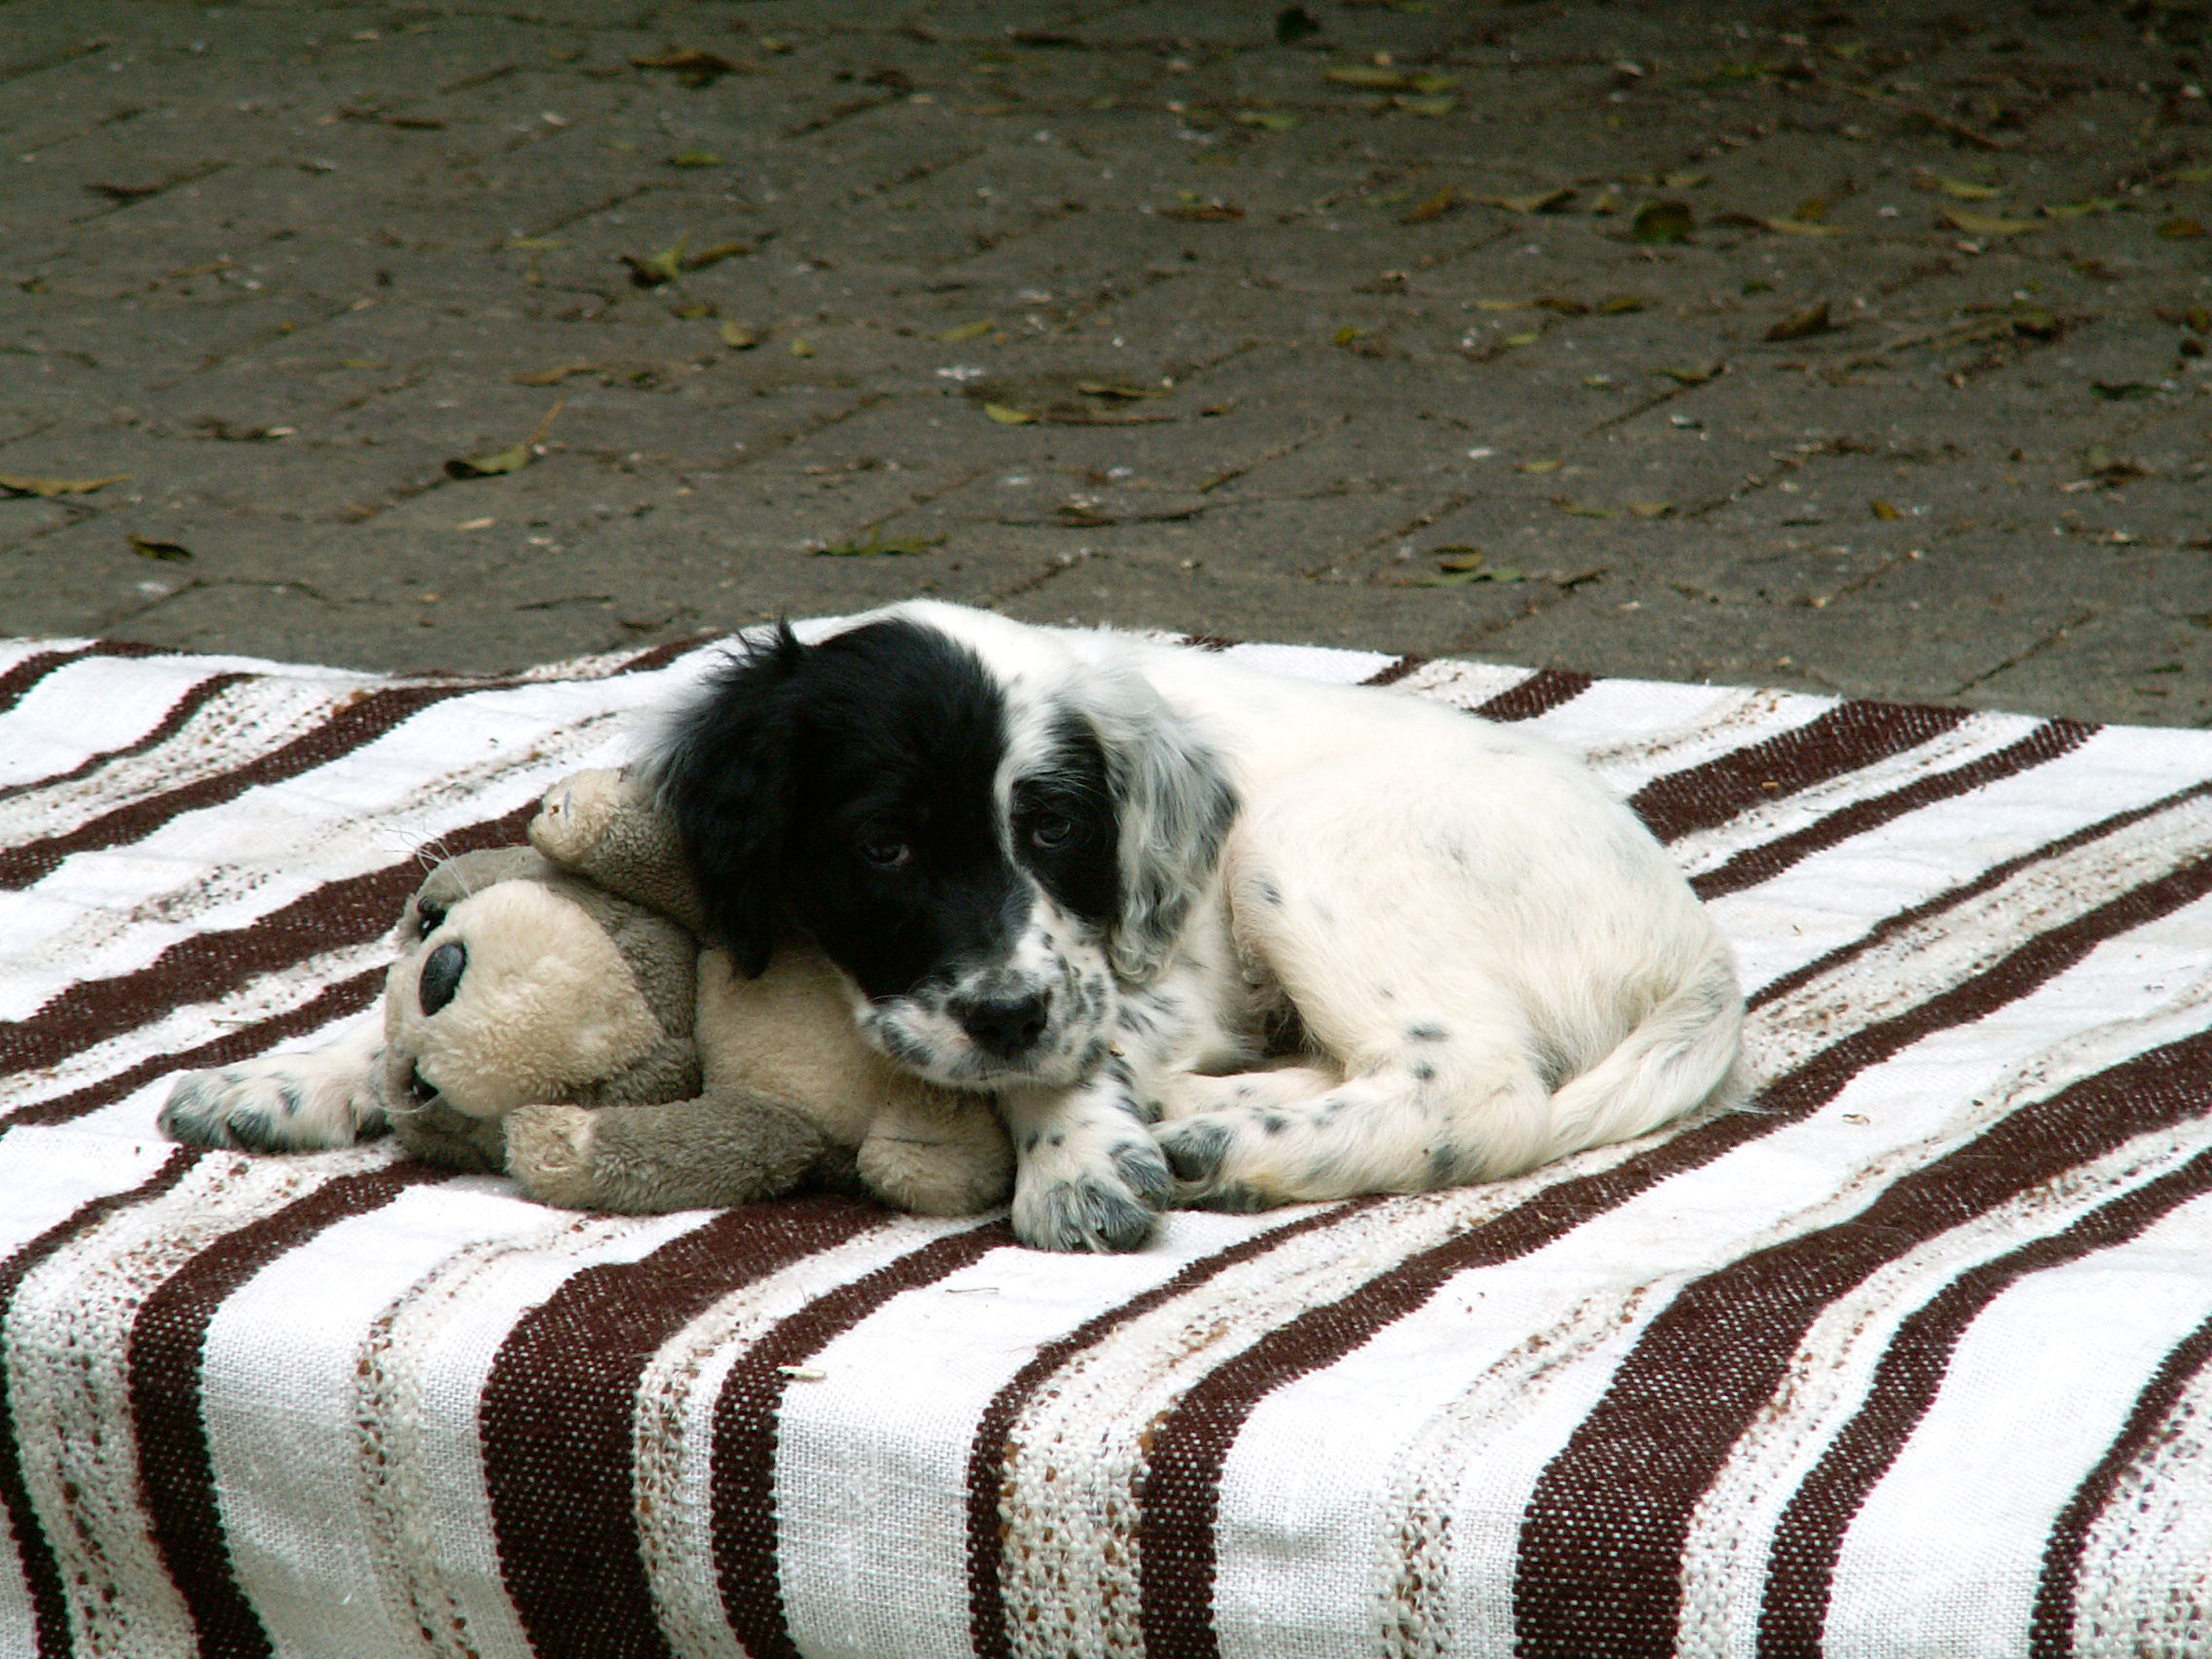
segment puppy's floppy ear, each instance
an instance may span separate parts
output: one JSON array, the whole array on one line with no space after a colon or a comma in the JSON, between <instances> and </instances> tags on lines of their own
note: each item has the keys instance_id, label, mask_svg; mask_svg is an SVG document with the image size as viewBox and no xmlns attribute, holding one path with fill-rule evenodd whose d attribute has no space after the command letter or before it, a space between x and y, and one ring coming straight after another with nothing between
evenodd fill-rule
<instances>
[{"instance_id":1,"label":"puppy's floppy ear","mask_svg":"<svg viewBox=\"0 0 2212 1659\"><path fill-rule=\"evenodd\" d=\"M675 822L712 933L747 977L756 977L768 965L778 928L782 871L793 783L793 766L798 705L797 678L809 652L784 621L767 636L754 641L716 672L696 700L674 719L651 765L663 803Z\"/></svg>"},{"instance_id":2,"label":"puppy's floppy ear","mask_svg":"<svg viewBox=\"0 0 2212 1659\"><path fill-rule=\"evenodd\" d=\"M1234 785L1213 750L1134 673L1108 671L1089 686L1087 711L1103 751L1118 820L1119 909L1109 946L1112 965L1123 978L1142 983L1162 969L1193 906L1212 876L1239 804Z\"/></svg>"}]
</instances>

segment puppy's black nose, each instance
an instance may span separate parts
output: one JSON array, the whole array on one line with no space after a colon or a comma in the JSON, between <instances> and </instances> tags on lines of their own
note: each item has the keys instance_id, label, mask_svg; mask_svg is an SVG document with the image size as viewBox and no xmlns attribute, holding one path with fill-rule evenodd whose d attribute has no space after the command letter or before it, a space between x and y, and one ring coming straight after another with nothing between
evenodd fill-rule
<instances>
[{"instance_id":1,"label":"puppy's black nose","mask_svg":"<svg viewBox=\"0 0 2212 1659\"><path fill-rule=\"evenodd\" d=\"M1048 999L1042 992L1014 998L980 998L955 1003L951 1011L977 1045L1003 1058L1014 1058L1033 1047L1048 1025Z\"/></svg>"},{"instance_id":2,"label":"puppy's black nose","mask_svg":"<svg viewBox=\"0 0 2212 1659\"><path fill-rule=\"evenodd\" d=\"M433 1015L450 1003L458 991L466 964L466 949L461 942L450 940L430 952L422 969L419 983L419 1000L424 1015Z\"/></svg>"}]
</instances>

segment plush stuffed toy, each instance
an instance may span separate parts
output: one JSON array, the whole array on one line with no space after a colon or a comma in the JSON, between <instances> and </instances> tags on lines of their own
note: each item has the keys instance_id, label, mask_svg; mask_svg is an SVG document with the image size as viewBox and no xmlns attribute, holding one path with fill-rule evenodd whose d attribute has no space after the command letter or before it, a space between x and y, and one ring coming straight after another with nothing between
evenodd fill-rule
<instances>
[{"instance_id":1,"label":"plush stuffed toy","mask_svg":"<svg viewBox=\"0 0 2212 1659\"><path fill-rule=\"evenodd\" d=\"M938 1088L898 1070L857 1038L844 986L823 956L794 940L757 979L739 977L725 952L700 945L700 909L671 828L643 784L625 773L586 772L549 792L528 832L533 846L466 853L438 865L408 903L399 931L404 953L387 976L380 1070L359 1082L411 1153L457 1169L506 1169L532 1198L568 1207L647 1214L774 1198L801 1186L860 1187L899 1209L933 1215L968 1215L1006 1200L1014 1165L1006 1132L983 1097ZM238 1101L262 1068L332 1062L322 1054L282 1056L179 1081L162 1122L172 1134L211 1144L311 1144L240 1124Z\"/></svg>"}]
</instances>

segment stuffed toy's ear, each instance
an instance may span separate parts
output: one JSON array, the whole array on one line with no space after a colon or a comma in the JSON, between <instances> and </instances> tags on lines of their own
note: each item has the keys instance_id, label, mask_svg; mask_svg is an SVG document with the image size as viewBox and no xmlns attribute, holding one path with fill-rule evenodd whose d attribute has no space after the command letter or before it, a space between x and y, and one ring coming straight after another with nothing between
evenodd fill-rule
<instances>
[{"instance_id":1,"label":"stuffed toy's ear","mask_svg":"<svg viewBox=\"0 0 2212 1659\"><path fill-rule=\"evenodd\" d=\"M785 622L719 670L691 706L678 714L652 768L696 883L710 937L724 945L747 977L757 977L768 965L778 926L781 880L793 785L793 762L797 720L796 676L807 650Z\"/></svg>"}]
</instances>

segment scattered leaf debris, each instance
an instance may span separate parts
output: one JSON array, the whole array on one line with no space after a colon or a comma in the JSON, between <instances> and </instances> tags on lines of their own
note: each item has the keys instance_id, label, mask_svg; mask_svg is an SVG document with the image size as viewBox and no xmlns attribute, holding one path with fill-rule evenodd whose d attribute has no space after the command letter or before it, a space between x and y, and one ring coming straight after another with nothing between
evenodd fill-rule
<instances>
[{"instance_id":1,"label":"scattered leaf debris","mask_svg":"<svg viewBox=\"0 0 2212 1659\"><path fill-rule=\"evenodd\" d=\"M723 345L734 350L749 350L760 344L760 336L756 331L732 321L724 321L719 328L719 337Z\"/></svg>"},{"instance_id":2,"label":"scattered leaf debris","mask_svg":"<svg viewBox=\"0 0 2212 1659\"><path fill-rule=\"evenodd\" d=\"M1218 199L1202 201L1193 198L1160 209L1159 216L1189 222L1224 223L1241 220L1244 216L1242 208Z\"/></svg>"},{"instance_id":3,"label":"scattered leaf debris","mask_svg":"<svg viewBox=\"0 0 2212 1659\"><path fill-rule=\"evenodd\" d=\"M1894 522L1900 519L1904 516L1900 509L1885 499L1876 498L1869 501L1869 510L1876 519L1886 522Z\"/></svg>"},{"instance_id":4,"label":"scattered leaf debris","mask_svg":"<svg viewBox=\"0 0 2212 1659\"><path fill-rule=\"evenodd\" d=\"M580 361L560 364L545 370L528 374L518 374L509 377L511 384L533 387L549 387L558 385L571 376L608 372L607 365Z\"/></svg>"},{"instance_id":5,"label":"scattered leaf debris","mask_svg":"<svg viewBox=\"0 0 2212 1659\"><path fill-rule=\"evenodd\" d=\"M1531 215L1556 211L1573 201L1576 193L1571 187L1560 187L1548 191L1510 197L1486 197L1479 199L1486 204L1502 208L1516 213Z\"/></svg>"},{"instance_id":6,"label":"scattered leaf debris","mask_svg":"<svg viewBox=\"0 0 2212 1659\"><path fill-rule=\"evenodd\" d=\"M194 558L191 550L179 542L144 536L133 533L127 535L129 546L140 555L163 562L185 562Z\"/></svg>"},{"instance_id":7,"label":"scattered leaf debris","mask_svg":"<svg viewBox=\"0 0 2212 1659\"><path fill-rule=\"evenodd\" d=\"M994 320L988 317L940 333L933 337L940 343L959 343L979 338L990 333L996 325Z\"/></svg>"},{"instance_id":8,"label":"scattered leaf debris","mask_svg":"<svg viewBox=\"0 0 2212 1659\"><path fill-rule=\"evenodd\" d=\"M1007 405L996 403L985 403L983 407L985 415L995 423L1008 425L1031 424L1038 419L1037 415Z\"/></svg>"}]
</instances>

